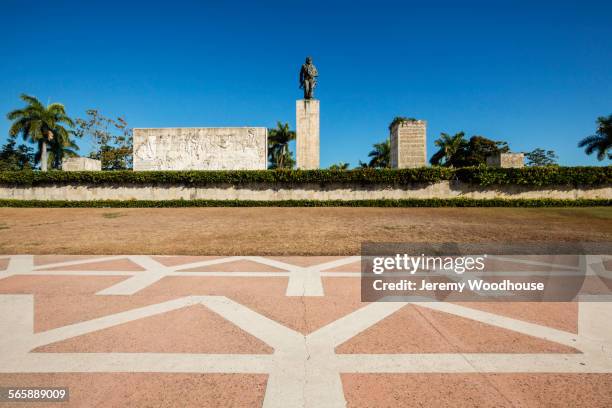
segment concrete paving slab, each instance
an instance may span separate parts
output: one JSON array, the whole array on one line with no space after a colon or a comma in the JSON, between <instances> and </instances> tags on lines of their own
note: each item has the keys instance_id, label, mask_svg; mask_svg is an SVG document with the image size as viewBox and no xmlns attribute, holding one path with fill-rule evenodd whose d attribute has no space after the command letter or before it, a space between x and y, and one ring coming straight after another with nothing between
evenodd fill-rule
<instances>
[{"instance_id":1,"label":"concrete paving slab","mask_svg":"<svg viewBox=\"0 0 612 408\"><path fill-rule=\"evenodd\" d=\"M21 255L4 257L8 268L0 277L0 385L23 386L70 386L70 406L262 406L267 407L544 406L612 406L612 370L612 302L549 303L451 302L362 302L357 257L176 257L143 255L66 257L61 255L44 258ZM523 262L504 264L515 272L542 266L543 259L527 259ZM606 285L601 277L591 275L587 286Z\"/></svg>"}]
</instances>

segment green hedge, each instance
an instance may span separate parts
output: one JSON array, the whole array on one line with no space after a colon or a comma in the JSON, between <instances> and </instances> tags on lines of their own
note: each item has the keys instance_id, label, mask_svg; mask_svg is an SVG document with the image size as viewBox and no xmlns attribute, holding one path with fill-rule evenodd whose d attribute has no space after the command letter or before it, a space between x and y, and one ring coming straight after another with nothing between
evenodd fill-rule
<instances>
[{"instance_id":1,"label":"green hedge","mask_svg":"<svg viewBox=\"0 0 612 408\"><path fill-rule=\"evenodd\" d=\"M291 185L309 183L314 183L322 185L333 183L348 184L373 184L395 186L416 183L425 183L429 184L444 180L457 180L481 186L514 184L536 186L554 185L567 186L587 186L612 184L612 166L600 167L552 167L530 167L515 169L508 169L484 167L474 167L455 169L436 167L426 167L414 169L357 169L348 171L328 170L312 170L212 171L166 171L144 172L122 171L72 172L55 171L45 172L32 171L0 172L0 185L9 186L35 186L55 184L127 184L204 186L214 184L222 184L239 185L249 183L267 183Z\"/></svg>"},{"instance_id":2,"label":"green hedge","mask_svg":"<svg viewBox=\"0 0 612 408\"><path fill-rule=\"evenodd\" d=\"M457 179L479 185L483 186L496 185L521 185L538 186L555 185L578 186L588 186L612 184L612 166L598 167L573 167L543 166L541 167L510 168L505 169L486 167L456 169L455 172Z\"/></svg>"},{"instance_id":3,"label":"green hedge","mask_svg":"<svg viewBox=\"0 0 612 408\"><path fill-rule=\"evenodd\" d=\"M579 207L612 206L612 199L582 199L572 200L550 199L478 199L454 198L452 199L405 199L393 200L389 199L379 200L329 200L325 201L317 200L256 201L248 200L165 200L159 201L137 200L60 201L24 200L0 200L0 207L34 208L38 207L57 208L147 208L180 207Z\"/></svg>"}]
</instances>

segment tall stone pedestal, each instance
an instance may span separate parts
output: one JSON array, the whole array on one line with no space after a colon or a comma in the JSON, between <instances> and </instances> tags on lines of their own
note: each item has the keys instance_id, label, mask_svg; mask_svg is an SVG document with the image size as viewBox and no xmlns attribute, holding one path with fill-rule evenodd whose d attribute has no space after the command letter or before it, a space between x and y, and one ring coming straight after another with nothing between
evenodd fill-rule
<instances>
[{"instance_id":1,"label":"tall stone pedestal","mask_svg":"<svg viewBox=\"0 0 612 408\"><path fill-rule=\"evenodd\" d=\"M319 169L319 152L320 148L319 135L319 100L311 99L310 100L302 99L296 101L296 150L297 168L302 169Z\"/></svg>"},{"instance_id":2,"label":"tall stone pedestal","mask_svg":"<svg viewBox=\"0 0 612 408\"><path fill-rule=\"evenodd\" d=\"M426 166L427 162L426 151L426 121L418 120L408 120L395 124L391 130L391 168L413 168Z\"/></svg>"}]
</instances>

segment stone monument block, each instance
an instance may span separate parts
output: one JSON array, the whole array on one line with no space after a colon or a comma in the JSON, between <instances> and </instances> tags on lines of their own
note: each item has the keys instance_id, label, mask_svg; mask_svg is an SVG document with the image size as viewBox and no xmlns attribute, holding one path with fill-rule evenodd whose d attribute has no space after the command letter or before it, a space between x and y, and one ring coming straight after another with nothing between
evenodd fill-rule
<instances>
[{"instance_id":1,"label":"stone monument block","mask_svg":"<svg viewBox=\"0 0 612 408\"><path fill-rule=\"evenodd\" d=\"M267 166L267 129L260 127L234 127L230 128L167 128L133 129L133 166L135 171L158 170L265 170Z\"/></svg>"},{"instance_id":2,"label":"stone monument block","mask_svg":"<svg viewBox=\"0 0 612 408\"><path fill-rule=\"evenodd\" d=\"M302 169L319 169L319 155L320 146L319 135L319 100L313 99L301 99L296 101L296 145L297 155L296 153L297 168Z\"/></svg>"},{"instance_id":3,"label":"stone monument block","mask_svg":"<svg viewBox=\"0 0 612 408\"><path fill-rule=\"evenodd\" d=\"M486 160L487 166L495 167L508 168L519 168L524 167L524 153L501 153L500 154L489 156Z\"/></svg>"},{"instance_id":4,"label":"stone monument block","mask_svg":"<svg viewBox=\"0 0 612 408\"><path fill-rule=\"evenodd\" d=\"M64 158L62 162L62 170L67 171L101 171L101 162L102 161L85 157L72 157L68 158Z\"/></svg>"},{"instance_id":5,"label":"stone monument block","mask_svg":"<svg viewBox=\"0 0 612 408\"><path fill-rule=\"evenodd\" d=\"M426 151L426 121L420 120L407 120L395 124L391 130L390 142L391 146L391 168L413 168L426 166L427 162Z\"/></svg>"}]
</instances>

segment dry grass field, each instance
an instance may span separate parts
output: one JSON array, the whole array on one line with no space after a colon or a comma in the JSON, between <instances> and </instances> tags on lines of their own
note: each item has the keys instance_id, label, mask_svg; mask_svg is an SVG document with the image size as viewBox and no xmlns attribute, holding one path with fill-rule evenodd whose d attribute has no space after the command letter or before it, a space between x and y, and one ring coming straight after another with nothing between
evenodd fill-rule
<instances>
[{"instance_id":1,"label":"dry grass field","mask_svg":"<svg viewBox=\"0 0 612 408\"><path fill-rule=\"evenodd\" d=\"M357 255L362 241L397 242L484 242L514 240L523 241L612 241L612 208L348 208L271 208L191 208L137 209L26 209L0 208L0 254L143 254L232 255Z\"/></svg>"}]
</instances>

